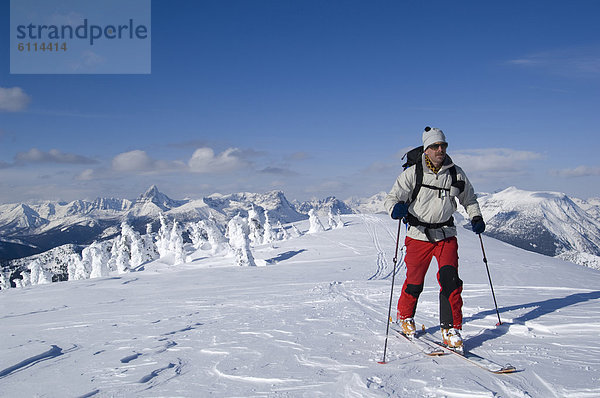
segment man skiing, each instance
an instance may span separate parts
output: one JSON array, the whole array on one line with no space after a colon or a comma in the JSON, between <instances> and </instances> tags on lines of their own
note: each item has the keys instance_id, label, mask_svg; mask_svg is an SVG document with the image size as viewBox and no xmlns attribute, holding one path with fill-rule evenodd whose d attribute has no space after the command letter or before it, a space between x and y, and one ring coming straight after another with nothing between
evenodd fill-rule
<instances>
[{"instance_id":1,"label":"man skiing","mask_svg":"<svg viewBox=\"0 0 600 398\"><path fill-rule=\"evenodd\" d=\"M404 219L409 225L405 242L406 250L405 261L407 269L406 277L398 303L397 312L397 321L404 334L411 336L416 332L414 317L419 296L423 289L424 279L432 258L436 257L439 269L437 276L441 290L439 295L440 311L440 324L442 332L443 343L453 349L462 350L463 344L460 332L462 328L462 281L458 275L458 248L456 236L457 232L452 215L457 209L456 198L465 209L471 221L473 231L477 234L484 233L485 226L473 187L462 169L454 164L446 152L448 144L442 129L426 127L422 135L423 145L423 153L399 175L384 203L386 209L393 219Z\"/></svg>"}]
</instances>

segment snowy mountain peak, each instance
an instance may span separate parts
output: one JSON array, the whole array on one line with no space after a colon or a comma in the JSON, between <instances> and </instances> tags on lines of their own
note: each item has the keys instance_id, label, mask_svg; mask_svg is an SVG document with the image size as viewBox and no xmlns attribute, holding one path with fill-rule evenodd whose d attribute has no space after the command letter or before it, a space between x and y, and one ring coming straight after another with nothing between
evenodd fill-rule
<instances>
[{"instance_id":1,"label":"snowy mountain peak","mask_svg":"<svg viewBox=\"0 0 600 398\"><path fill-rule=\"evenodd\" d=\"M292 206L286 198L283 192L278 190L274 190L262 194L258 193L251 193L247 192L224 195L216 193L203 198L203 202L212 209L218 212L227 215L228 219L239 213L245 216L252 205L259 206L267 212L272 221L293 222L301 220L306 218L306 216L297 212Z\"/></svg>"},{"instance_id":2,"label":"snowy mountain peak","mask_svg":"<svg viewBox=\"0 0 600 398\"><path fill-rule=\"evenodd\" d=\"M43 218L31 207L25 204L18 204L8 211L4 212L4 214L0 214L0 224L5 230L13 232L29 228L35 228L45 224L48 222Z\"/></svg>"},{"instance_id":3,"label":"snowy mountain peak","mask_svg":"<svg viewBox=\"0 0 600 398\"><path fill-rule=\"evenodd\" d=\"M385 213L384 202L388 192L382 191L368 198L358 198L354 197L347 200L345 202L349 207L360 213Z\"/></svg>"},{"instance_id":4,"label":"snowy mountain peak","mask_svg":"<svg viewBox=\"0 0 600 398\"><path fill-rule=\"evenodd\" d=\"M511 187L500 192L489 195L483 195L480 199L482 213L487 224L486 234L525 249L552 256L574 250L600 256L600 223L563 193L542 191L526 191Z\"/></svg>"},{"instance_id":5,"label":"snowy mountain peak","mask_svg":"<svg viewBox=\"0 0 600 398\"><path fill-rule=\"evenodd\" d=\"M163 211L166 211L175 207L178 207L186 203L186 201L177 201L170 198L166 195L160 191L156 185L152 185L147 191L139 196L136 201L136 204L141 204L142 206L147 203L153 203Z\"/></svg>"},{"instance_id":6,"label":"snowy mountain peak","mask_svg":"<svg viewBox=\"0 0 600 398\"><path fill-rule=\"evenodd\" d=\"M351 214L355 212L345 203L341 201L334 196L330 196L322 200L314 199L310 201L306 201L296 205L296 207L299 212L307 214L311 209L313 209L321 213L331 211L335 213L339 212L341 214Z\"/></svg>"}]
</instances>

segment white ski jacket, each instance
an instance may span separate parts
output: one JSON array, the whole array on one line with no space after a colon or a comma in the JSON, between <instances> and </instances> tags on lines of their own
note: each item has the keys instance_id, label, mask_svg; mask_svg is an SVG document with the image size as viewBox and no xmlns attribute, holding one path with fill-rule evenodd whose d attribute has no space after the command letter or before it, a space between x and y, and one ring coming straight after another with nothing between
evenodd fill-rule
<instances>
[{"instance_id":1,"label":"white ski jacket","mask_svg":"<svg viewBox=\"0 0 600 398\"><path fill-rule=\"evenodd\" d=\"M409 212L421 222L429 224L444 223L452 217L457 208L456 198L465 209L470 219L482 215L472 186L463 170L452 162L451 158L447 155L440 171L436 174L427 167L424 153L421 158L423 166L423 182L417 197L409 206ZM416 166L412 165L400 174L384 202L385 207L390 216L396 203L401 202L410 202L416 183ZM444 226L436 229L429 229L429 237L434 241L439 241L456 235L456 226ZM407 236L419 240L428 241L429 239L425 232L426 226L409 226ZM464 190L459 193L457 188L451 186L452 178L448 169L455 166L457 174L457 180L465 182ZM438 190L429 188L422 185L428 185L441 188Z\"/></svg>"}]
</instances>

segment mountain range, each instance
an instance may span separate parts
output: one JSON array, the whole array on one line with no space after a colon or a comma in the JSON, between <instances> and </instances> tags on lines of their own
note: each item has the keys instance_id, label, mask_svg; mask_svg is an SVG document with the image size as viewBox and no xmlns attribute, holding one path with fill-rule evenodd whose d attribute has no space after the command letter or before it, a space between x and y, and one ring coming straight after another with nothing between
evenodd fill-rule
<instances>
[{"instance_id":1,"label":"mountain range","mask_svg":"<svg viewBox=\"0 0 600 398\"><path fill-rule=\"evenodd\" d=\"M119 234L119 225L124 219L140 232L144 232L146 224L151 223L157 228L159 213L182 222L196 221L211 216L223 223L238 213L245 216L251 207L260 207L267 212L272 222L290 223L306 219L308 211L314 208L323 216L330 211L343 214L358 213L382 213L386 192L381 192L369 198L353 198L343 201L332 196L322 200L315 199L307 202L289 202L282 191L273 191L265 193L237 193L225 195L217 193L195 200L175 200L170 198L153 185L136 199L99 198L92 201L78 200L71 202L45 202L33 204L10 204L0 205L0 260L20 258L43 252L67 244L72 244L69 250L76 250L79 245L87 245L96 240L108 239ZM511 187L499 192L479 194L481 209L487 225L485 234L521 248L550 256L559 256L563 259L600 269L600 199L595 198L584 200L570 197L562 193L541 191L533 192ZM463 223L468 229L468 222Z\"/></svg>"},{"instance_id":2,"label":"mountain range","mask_svg":"<svg viewBox=\"0 0 600 398\"><path fill-rule=\"evenodd\" d=\"M48 201L34 204L8 204L0 205L0 261L24 257L43 252L65 244L87 245L96 240L107 239L118 235L121 222L125 220L137 230L143 233L148 222L158 227L158 216L161 212L168 218L184 222L196 221L211 216L222 223L240 212L244 217L252 206L258 206L265 210L273 222L287 223L307 219L306 215L299 212L290 204L281 191L272 191L264 194L240 193L225 195L216 193L198 200L173 200L153 186L134 200L109 198L98 198L92 201L78 200L71 202L52 202Z\"/></svg>"}]
</instances>

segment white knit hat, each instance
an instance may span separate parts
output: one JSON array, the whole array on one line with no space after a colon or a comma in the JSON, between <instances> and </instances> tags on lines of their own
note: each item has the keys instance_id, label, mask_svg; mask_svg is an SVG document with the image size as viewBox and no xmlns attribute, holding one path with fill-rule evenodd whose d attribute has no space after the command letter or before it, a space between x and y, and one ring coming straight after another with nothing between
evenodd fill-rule
<instances>
[{"instance_id":1,"label":"white knit hat","mask_svg":"<svg viewBox=\"0 0 600 398\"><path fill-rule=\"evenodd\" d=\"M422 137L423 143L423 148L426 149L431 145L435 143L440 142L447 143L446 138L442 130L437 128L432 128L427 125L424 130Z\"/></svg>"}]
</instances>

